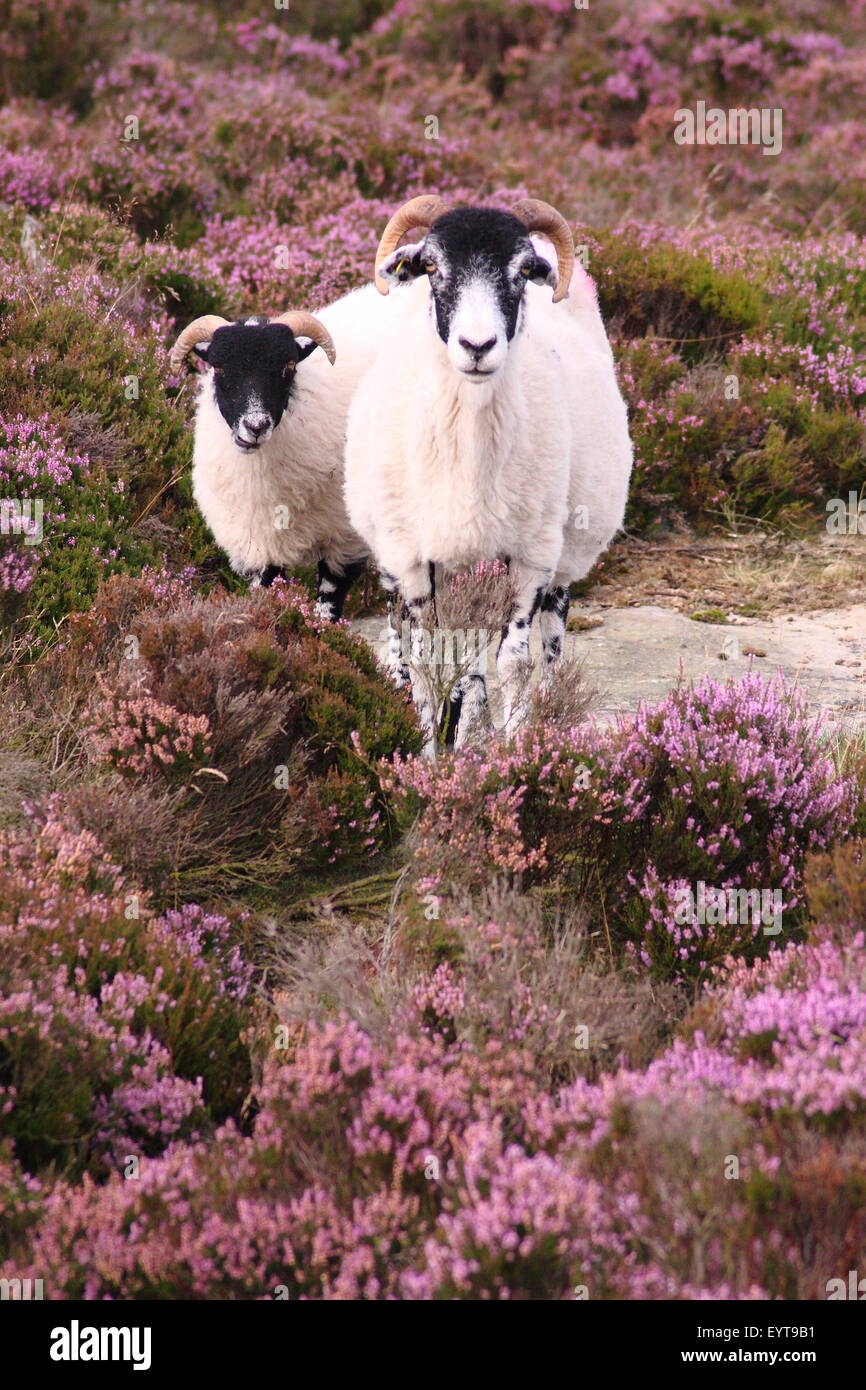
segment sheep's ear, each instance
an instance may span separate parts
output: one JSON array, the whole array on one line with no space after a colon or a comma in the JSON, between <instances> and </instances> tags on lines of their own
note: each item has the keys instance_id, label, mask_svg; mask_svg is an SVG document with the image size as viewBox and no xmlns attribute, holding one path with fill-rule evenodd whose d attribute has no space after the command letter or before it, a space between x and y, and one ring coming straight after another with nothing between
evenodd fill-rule
<instances>
[{"instance_id":1,"label":"sheep's ear","mask_svg":"<svg viewBox=\"0 0 866 1390\"><path fill-rule=\"evenodd\" d=\"M554 288L558 285L558 271L543 256L536 256L531 265L528 279L535 285L549 285Z\"/></svg>"},{"instance_id":2,"label":"sheep's ear","mask_svg":"<svg viewBox=\"0 0 866 1390\"><path fill-rule=\"evenodd\" d=\"M313 353L320 344L314 340L303 337L296 338L296 343L299 350L298 357L298 362L303 361Z\"/></svg>"},{"instance_id":3,"label":"sheep's ear","mask_svg":"<svg viewBox=\"0 0 866 1390\"><path fill-rule=\"evenodd\" d=\"M382 260L378 268L377 275L391 285L408 282L425 273L425 258L423 254L426 238L422 241L401 246Z\"/></svg>"}]
</instances>

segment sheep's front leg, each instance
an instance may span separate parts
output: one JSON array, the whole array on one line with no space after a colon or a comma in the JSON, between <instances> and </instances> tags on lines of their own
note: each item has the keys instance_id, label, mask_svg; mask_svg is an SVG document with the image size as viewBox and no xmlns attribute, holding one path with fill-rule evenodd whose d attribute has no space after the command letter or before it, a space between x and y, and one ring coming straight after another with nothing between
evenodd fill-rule
<instances>
[{"instance_id":1,"label":"sheep's front leg","mask_svg":"<svg viewBox=\"0 0 866 1390\"><path fill-rule=\"evenodd\" d=\"M336 622L341 618L346 597L353 584L363 573L366 567L366 561L341 563L322 559L318 564L318 577L316 601L316 613L318 617L330 622Z\"/></svg>"},{"instance_id":2,"label":"sheep's front leg","mask_svg":"<svg viewBox=\"0 0 866 1390\"><path fill-rule=\"evenodd\" d=\"M561 666L564 653L564 643L570 600L568 585L553 584L543 595L540 607L540 626L545 672Z\"/></svg>"},{"instance_id":3,"label":"sheep's front leg","mask_svg":"<svg viewBox=\"0 0 866 1390\"><path fill-rule=\"evenodd\" d=\"M457 686L456 697L453 702L457 707L457 715L454 742L455 749L476 745L489 734L492 728L489 709L486 681L483 671L477 670L463 676Z\"/></svg>"},{"instance_id":4,"label":"sheep's front leg","mask_svg":"<svg viewBox=\"0 0 866 1390\"><path fill-rule=\"evenodd\" d=\"M404 688L410 684L410 672L407 660L408 653L404 651L400 628L396 620L401 606L398 599L398 586L396 577L381 569L379 575L381 584L386 593L387 611L387 645L384 663L393 682L399 688Z\"/></svg>"},{"instance_id":5,"label":"sheep's front leg","mask_svg":"<svg viewBox=\"0 0 866 1390\"><path fill-rule=\"evenodd\" d=\"M469 746L476 746L487 738L492 730L486 681L488 633L485 629L477 629L472 634L475 646L474 653L469 646L469 633L465 634L464 658L467 664L463 674L457 683L452 699L452 706L456 706L457 716L454 729L453 744L457 749Z\"/></svg>"},{"instance_id":6,"label":"sheep's front leg","mask_svg":"<svg viewBox=\"0 0 866 1390\"><path fill-rule=\"evenodd\" d=\"M552 572L520 565L512 565L514 601L510 619L503 629L497 656L497 670L502 696L504 722L502 732L507 736L513 735L525 711L526 690L531 669L530 636L532 622L553 577Z\"/></svg>"},{"instance_id":7,"label":"sheep's front leg","mask_svg":"<svg viewBox=\"0 0 866 1390\"><path fill-rule=\"evenodd\" d=\"M404 621L408 621L410 637L410 674L414 701L424 735L424 755L431 758L435 757L436 745L436 711L434 694L431 684L431 673L426 668L424 648L425 633L420 621L421 614L426 604L434 598L434 571L432 565L417 564L399 578L399 586L404 601L402 615Z\"/></svg>"},{"instance_id":8,"label":"sheep's front leg","mask_svg":"<svg viewBox=\"0 0 866 1390\"><path fill-rule=\"evenodd\" d=\"M260 587L269 588L277 578L287 579L287 572L284 566L269 565L260 571L254 572L249 578L249 586L251 590Z\"/></svg>"}]
</instances>

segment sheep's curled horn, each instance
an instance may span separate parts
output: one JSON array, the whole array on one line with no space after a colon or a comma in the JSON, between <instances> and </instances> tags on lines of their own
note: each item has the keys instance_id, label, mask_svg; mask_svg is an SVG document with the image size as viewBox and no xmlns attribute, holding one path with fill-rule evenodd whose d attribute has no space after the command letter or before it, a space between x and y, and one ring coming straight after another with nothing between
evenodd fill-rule
<instances>
[{"instance_id":1,"label":"sheep's curled horn","mask_svg":"<svg viewBox=\"0 0 866 1390\"><path fill-rule=\"evenodd\" d=\"M528 230L543 234L550 240L557 254L558 276L553 302L558 302L567 296L575 259L573 236L567 222L557 210L541 200L525 199L517 203L512 212ZM375 261L375 283L382 294L388 294L388 283L377 274L381 263L396 248L404 234L413 229L429 228L436 219L450 210L450 206L436 195L421 195L410 200L393 214L382 235Z\"/></svg>"},{"instance_id":2,"label":"sheep's curled horn","mask_svg":"<svg viewBox=\"0 0 866 1390\"><path fill-rule=\"evenodd\" d=\"M554 303L559 302L568 295L575 259L575 252L573 236L569 225L559 212L548 203L534 199L526 199L518 202L512 211L530 232L535 231L546 236L556 251L558 267L558 279L553 298Z\"/></svg>"},{"instance_id":3,"label":"sheep's curled horn","mask_svg":"<svg viewBox=\"0 0 866 1390\"><path fill-rule=\"evenodd\" d=\"M270 323L279 323L288 326L296 337L304 336L313 340L322 348L332 366L336 357L336 352L332 338L323 324L313 314L303 311L289 311L272 319Z\"/></svg>"},{"instance_id":4,"label":"sheep's curled horn","mask_svg":"<svg viewBox=\"0 0 866 1390\"><path fill-rule=\"evenodd\" d=\"M410 200L399 208L391 217L381 237L375 260L375 282L379 292L386 296L390 290L387 282L379 276L378 271L383 260L395 250L404 234L413 229L428 229L437 218L450 210L450 205L436 195L420 195Z\"/></svg>"},{"instance_id":5,"label":"sheep's curled horn","mask_svg":"<svg viewBox=\"0 0 866 1390\"><path fill-rule=\"evenodd\" d=\"M196 344L210 342L217 329L229 325L229 321L217 315L205 315L195 320L182 331L173 347L170 357L170 369L175 375L180 373L186 358ZM310 313L302 311L289 311L270 320L271 323L279 323L289 327L296 337L308 337L321 346L332 365L336 356L332 338L322 323Z\"/></svg>"},{"instance_id":6,"label":"sheep's curled horn","mask_svg":"<svg viewBox=\"0 0 866 1390\"><path fill-rule=\"evenodd\" d=\"M209 342L219 327L227 326L229 321L217 315L205 315L195 320L181 332L172 349L169 362L171 372L177 376L182 371L185 360L192 349L198 342Z\"/></svg>"}]
</instances>

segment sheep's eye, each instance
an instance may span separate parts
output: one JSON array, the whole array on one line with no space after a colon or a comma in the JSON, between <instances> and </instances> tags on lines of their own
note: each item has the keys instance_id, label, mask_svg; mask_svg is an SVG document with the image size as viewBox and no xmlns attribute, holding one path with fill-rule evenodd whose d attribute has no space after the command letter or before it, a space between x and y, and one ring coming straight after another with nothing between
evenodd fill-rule
<instances>
[{"instance_id":1,"label":"sheep's eye","mask_svg":"<svg viewBox=\"0 0 866 1390\"><path fill-rule=\"evenodd\" d=\"M424 269L425 273L430 274L434 273L437 269L436 262L429 261L424 264Z\"/></svg>"},{"instance_id":2,"label":"sheep's eye","mask_svg":"<svg viewBox=\"0 0 866 1390\"><path fill-rule=\"evenodd\" d=\"M531 275L532 268L530 264L527 264L520 267L520 274L527 278Z\"/></svg>"},{"instance_id":3,"label":"sheep's eye","mask_svg":"<svg viewBox=\"0 0 866 1390\"><path fill-rule=\"evenodd\" d=\"M283 375L285 376L289 374L294 371L296 367L296 363L290 360L286 363L284 368Z\"/></svg>"},{"instance_id":4,"label":"sheep's eye","mask_svg":"<svg viewBox=\"0 0 866 1390\"><path fill-rule=\"evenodd\" d=\"M212 369L216 376L222 376L224 373L224 368L220 366L213 366Z\"/></svg>"}]
</instances>

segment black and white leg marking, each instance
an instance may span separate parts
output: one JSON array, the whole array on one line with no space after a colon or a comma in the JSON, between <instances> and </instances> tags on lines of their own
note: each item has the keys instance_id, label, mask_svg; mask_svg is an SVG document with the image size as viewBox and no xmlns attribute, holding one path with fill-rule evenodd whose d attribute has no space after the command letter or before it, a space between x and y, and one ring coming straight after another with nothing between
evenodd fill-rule
<instances>
[{"instance_id":1,"label":"black and white leg marking","mask_svg":"<svg viewBox=\"0 0 866 1390\"><path fill-rule=\"evenodd\" d=\"M421 613L427 603L435 600L435 571L432 565L418 564L401 578L400 587L404 600L402 619L408 622L411 648L409 660L413 698L425 737L424 753L429 757L435 757L436 730L435 725L436 713L429 675L424 668L424 632L420 622Z\"/></svg>"},{"instance_id":2,"label":"black and white leg marking","mask_svg":"<svg viewBox=\"0 0 866 1390\"><path fill-rule=\"evenodd\" d=\"M545 668L557 667L561 664L564 653L564 643L570 598L567 586L554 585L545 592L540 605L540 627Z\"/></svg>"},{"instance_id":3,"label":"black and white leg marking","mask_svg":"<svg viewBox=\"0 0 866 1390\"><path fill-rule=\"evenodd\" d=\"M490 716L485 675L483 670L476 670L465 675L458 684L460 700L458 720L454 732L454 747L458 749L473 744L489 735L492 728ZM481 659L486 662L486 648Z\"/></svg>"},{"instance_id":4,"label":"black and white leg marking","mask_svg":"<svg viewBox=\"0 0 866 1390\"><path fill-rule=\"evenodd\" d=\"M406 688L410 683L410 673L407 659L408 655L403 649L400 625L400 611L402 606L398 596L398 587L396 577L380 569L380 582L386 594L387 608L387 647L384 661L389 674L398 688Z\"/></svg>"},{"instance_id":5,"label":"black and white leg marking","mask_svg":"<svg viewBox=\"0 0 866 1390\"><path fill-rule=\"evenodd\" d=\"M456 682L444 703L439 722L439 733L445 748L450 748L454 747L461 719L463 704L464 681L461 679Z\"/></svg>"},{"instance_id":6,"label":"black and white leg marking","mask_svg":"<svg viewBox=\"0 0 866 1390\"><path fill-rule=\"evenodd\" d=\"M503 629L497 657L497 670L502 696L504 722L502 731L507 735L513 733L522 718L526 689L531 668L530 635L532 622L552 579L552 573L516 564L513 569L515 597L511 617Z\"/></svg>"},{"instance_id":7,"label":"black and white leg marking","mask_svg":"<svg viewBox=\"0 0 866 1390\"><path fill-rule=\"evenodd\" d=\"M269 588L277 578L286 579L287 575L285 567L273 565L269 565L252 577L250 584L251 588L263 587Z\"/></svg>"},{"instance_id":8,"label":"black and white leg marking","mask_svg":"<svg viewBox=\"0 0 866 1390\"><path fill-rule=\"evenodd\" d=\"M341 618L347 593L355 582L363 573L366 567L366 561L341 563L322 559L318 564L318 577L316 607L317 616L331 622L336 622Z\"/></svg>"}]
</instances>

